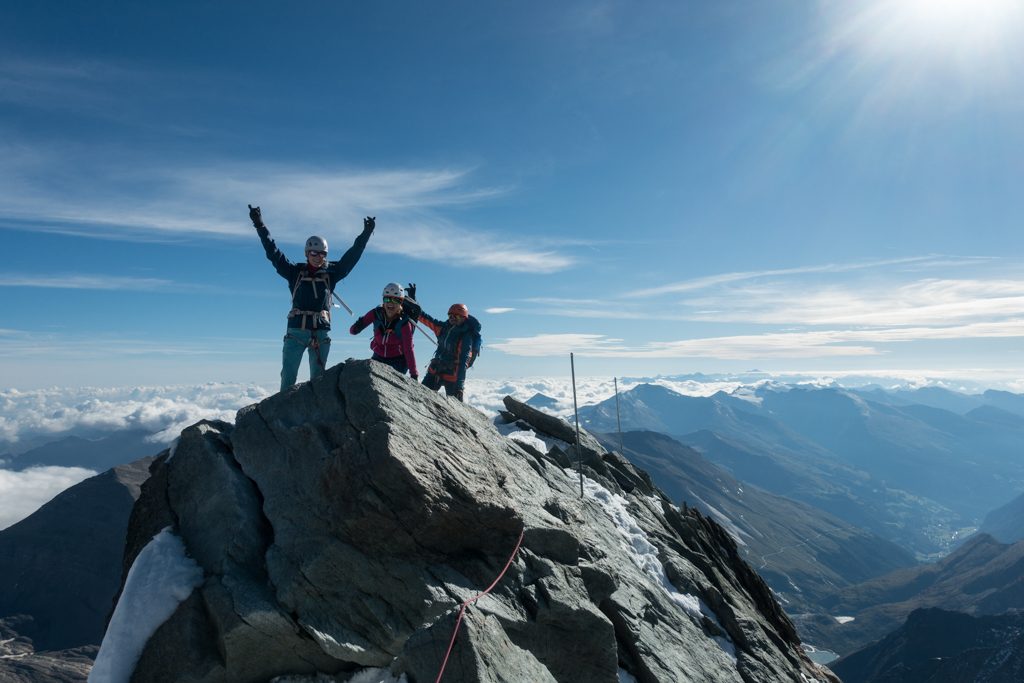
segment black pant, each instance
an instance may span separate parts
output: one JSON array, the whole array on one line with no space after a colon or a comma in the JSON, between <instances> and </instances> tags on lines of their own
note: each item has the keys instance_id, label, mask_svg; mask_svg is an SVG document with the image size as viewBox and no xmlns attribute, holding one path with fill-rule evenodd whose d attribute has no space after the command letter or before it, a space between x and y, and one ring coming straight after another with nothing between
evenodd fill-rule
<instances>
[{"instance_id":1,"label":"black pant","mask_svg":"<svg viewBox=\"0 0 1024 683\"><path fill-rule=\"evenodd\" d=\"M408 371L408 366L404 355L392 357L384 357L374 353L371 359L386 364L392 367L402 374L406 374Z\"/></svg>"},{"instance_id":2,"label":"black pant","mask_svg":"<svg viewBox=\"0 0 1024 683\"><path fill-rule=\"evenodd\" d=\"M434 373L428 372L425 377L422 383L425 386L433 390L438 390L443 386L447 396L453 397L460 401L463 401L463 391L458 388L457 382L453 381L448 381L442 380L440 376Z\"/></svg>"}]
</instances>

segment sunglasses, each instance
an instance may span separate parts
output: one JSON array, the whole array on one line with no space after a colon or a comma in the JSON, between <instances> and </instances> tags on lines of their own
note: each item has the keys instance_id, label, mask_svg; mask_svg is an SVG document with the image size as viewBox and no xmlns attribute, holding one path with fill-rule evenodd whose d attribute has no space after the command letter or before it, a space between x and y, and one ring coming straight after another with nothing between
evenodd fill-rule
<instances>
[{"instance_id":1,"label":"sunglasses","mask_svg":"<svg viewBox=\"0 0 1024 683\"><path fill-rule=\"evenodd\" d=\"M389 303L402 304L404 299L399 298L391 297L383 297L383 303Z\"/></svg>"},{"instance_id":2,"label":"sunglasses","mask_svg":"<svg viewBox=\"0 0 1024 683\"><path fill-rule=\"evenodd\" d=\"M309 250L308 254L312 256L322 257L326 257L327 253L327 252L323 251Z\"/></svg>"}]
</instances>

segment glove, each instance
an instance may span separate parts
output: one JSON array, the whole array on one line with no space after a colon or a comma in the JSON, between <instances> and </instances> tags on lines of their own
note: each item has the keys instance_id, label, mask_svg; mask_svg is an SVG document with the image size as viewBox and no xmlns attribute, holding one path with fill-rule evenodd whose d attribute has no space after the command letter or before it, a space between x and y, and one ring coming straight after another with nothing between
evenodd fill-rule
<instances>
[{"instance_id":1,"label":"glove","mask_svg":"<svg viewBox=\"0 0 1024 683\"><path fill-rule=\"evenodd\" d=\"M362 319L360 319L351 325L350 330L350 334L355 335L359 334L364 329L370 324Z\"/></svg>"},{"instance_id":2,"label":"glove","mask_svg":"<svg viewBox=\"0 0 1024 683\"><path fill-rule=\"evenodd\" d=\"M403 312L411 319L417 322L422 312L421 306L407 298L403 301L402 306Z\"/></svg>"},{"instance_id":3,"label":"glove","mask_svg":"<svg viewBox=\"0 0 1024 683\"><path fill-rule=\"evenodd\" d=\"M469 357L467 365L467 369L472 367L474 363L476 358L476 354L471 354Z\"/></svg>"},{"instance_id":4,"label":"glove","mask_svg":"<svg viewBox=\"0 0 1024 683\"><path fill-rule=\"evenodd\" d=\"M255 228L265 227L262 219L260 207L253 207L250 203L249 208L249 216Z\"/></svg>"},{"instance_id":5,"label":"glove","mask_svg":"<svg viewBox=\"0 0 1024 683\"><path fill-rule=\"evenodd\" d=\"M371 234L375 228L375 217L365 217L364 220L364 232Z\"/></svg>"},{"instance_id":6,"label":"glove","mask_svg":"<svg viewBox=\"0 0 1024 683\"><path fill-rule=\"evenodd\" d=\"M416 294L416 283L409 283L406 288L407 293L407 297L415 300L417 299Z\"/></svg>"}]
</instances>

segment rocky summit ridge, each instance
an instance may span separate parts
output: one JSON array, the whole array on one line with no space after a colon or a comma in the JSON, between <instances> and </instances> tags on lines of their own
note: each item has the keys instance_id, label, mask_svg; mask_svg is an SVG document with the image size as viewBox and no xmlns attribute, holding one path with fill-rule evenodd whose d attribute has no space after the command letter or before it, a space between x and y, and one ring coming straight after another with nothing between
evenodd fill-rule
<instances>
[{"instance_id":1,"label":"rocky summit ridge","mask_svg":"<svg viewBox=\"0 0 1024 683\"><path fill-rule=\"evenodd\" d=\"M158 458L132 514L125 553L125 573L152 538L168 527L202 571L198 585L146 641L134 666L133 681L232 682L287 680L344 680L373 666L412 683L436 680L452 635L460 604L491 585L512 556L508 569L490 593L468 607L444 673L444 681L491 682L507 681L616 682L620 680L773 683L781 681L839 681L805 657L794 628L758 575L742 560L731 537L718 525L694 510L675 507L642 472L583 432L578 453L567 424L508 397L504 417L493 421L372 361L347 361L320 377L240 410L234 424L204 421L185 429L175 447ZM573 464L582 461L585 495Z\"/></svg>"}]
</instances>

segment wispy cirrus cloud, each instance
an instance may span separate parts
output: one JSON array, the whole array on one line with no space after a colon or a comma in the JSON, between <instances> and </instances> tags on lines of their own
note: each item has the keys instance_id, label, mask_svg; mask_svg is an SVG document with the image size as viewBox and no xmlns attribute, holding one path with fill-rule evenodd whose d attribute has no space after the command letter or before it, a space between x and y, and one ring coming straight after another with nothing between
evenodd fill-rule
<instances>
[{"instance_id":1,"label":"wispy cirrus cloud","mask_svg":"<svg viewBox=\"0 0 1024 683\"><path fill-rule=\"evenodd\" d=\"M724 360L801 359L870 356L883 354L885 345L930 340L1024 338L1024 318L995 322L981 322L945 327L911 327L788 331L649 342L630 345L619 339L597 334L546 334L494 342L490 346L512 355L532 357L556 357L572 352L580 356L645 359L670 358L710 358Z\"/></svg>"},{"instance_id":2,"label":"wispy cirrus cloud","mask_svg":"<svg viewBox=\"0 0 1024 683\"><path fill-rule=\"evenodd\" d=\"M522 231L523 237L512 239L483 227L460 225L444 217L445 209L488 201L507 192L506 188L474 187L469 169L399 169L311 168L299 165L241 165L223 161L195 167L169 168L129 162L106 166L70 159L57 151L12 149L8 155L0 144L0 221L11 226L88 237L137 241L179 241L201 237L224 239L251 238L247 204L260 205L274 238L284 243L301 243L311 233L352 235L361 229L363 216L373 215L390 238L370 241L369 249L450 264L454 253L459 253L458 264L517 272L551 273L566 269L577 263L561 243L545 238L530 238L528 228ZM54 169L83 167L90 167L86 173L62 174ZM466 250L465 244L484 244L487 248Z\"/></svg>"},{"instance_id":3,"label":"wispy cirrus cloud","mask_svg":"<svg viewBox=\"0 0 1024 683\"><path fill-rule=\"evenodd\" d=\"M861 325L865 326L938 325L980 320L1000 320L1024 315L1024 279L995 278L991 279L947 279L929 278L906 283L832 283L809 287L801 283L769 283L733 288L688 299L684 304L691 310L690 319L704 321L739 321L762 324L787 325Z\"/></svg>"},{"instance_id":4,"label":"wispy cirrus cloud","mask_svg":"<svg viewBox=\"0 0 1024 683\"><path fill-rule=\"evenodd\" d=\"M118 290L128 289L149 291L173 289L179 290L187 285L180 285L171 281L157 278L139 278L120 276L75 275L63 275L58 279L42 277L35 275L15 273L0 273L0 287L34 287L67 289Z\"/></svg>"},{"instance_id":5,"label":"wispy cirrus cloud","mask_svg":"<svg viewBox=\"0 0 1024 683\"><path fill-rule=\"evenodd\" d=\"M629 291L620 296L627 299L692 292L745 281L756 280L780 276L791 276L809 274L845 273L853 271L877 269L882 267L925 263L934 260L934 256L918 256L904 258L848 263L834 263L779 269L768 269L756 271L746 271L726 273L681 281L660 286Z\"/></svg>"}]
</instances>

